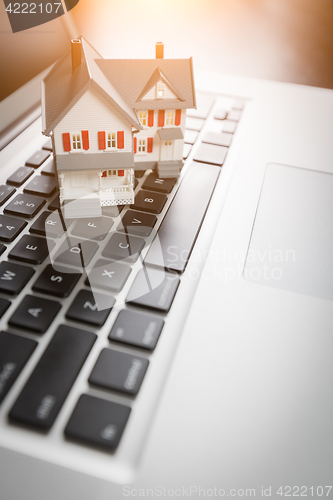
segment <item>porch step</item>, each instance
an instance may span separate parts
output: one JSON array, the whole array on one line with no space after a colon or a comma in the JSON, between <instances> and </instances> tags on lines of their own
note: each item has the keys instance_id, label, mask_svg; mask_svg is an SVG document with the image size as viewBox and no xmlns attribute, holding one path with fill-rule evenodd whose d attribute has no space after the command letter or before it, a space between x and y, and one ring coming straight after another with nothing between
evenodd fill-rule
<instances>
[{"instance_id":1,"label":"porch step","mask_svg":"<svg viewBox=\"0 0 333 500\"><path fill-rule=\"evenodd\" d=\"M95 195L80 198L67 203L65 202L63 206L64 217L73 219L91 217L99 217L102 215L100 199Z\"/></svg>"},{"instance_id":2,"label":"porch step","mask_svg":"<svg viewBox=\"0 0 333 500\"><path fill-rule=\"evenodd\" d=\"M180 159L180 161L158 161L157 164L156 168L157 172L159 178L176 178L178 177L180 172L183 165L183 163Z\"/></svg>"}]
</instances>

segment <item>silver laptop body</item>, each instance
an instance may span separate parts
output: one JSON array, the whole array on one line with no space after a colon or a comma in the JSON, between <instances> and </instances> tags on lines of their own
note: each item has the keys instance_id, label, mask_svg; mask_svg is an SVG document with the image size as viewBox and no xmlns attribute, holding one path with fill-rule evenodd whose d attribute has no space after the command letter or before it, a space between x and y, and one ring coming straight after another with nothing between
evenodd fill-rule
<instances>
[{"instance_id":1,"label":"silver laptop body","mask_svg":"<svg viewBox=\"0 0 333 500\"><path fill-rule=\"evenodd\" d=\"M332 139L333 93L329 90L215 74L196 74L196 87L201 99L212 103L208 116L186 161L185 168L189 168L205 133L219 130L220 122L213 117L229 103L243 101L244 108L178 291L155 350L149 357L150 365L138 397L132 398L88 386L87 380L101 349L108 346L107 336L119 310L113 311L105 325L99 331L98 341L83 367L50 432L46 434L9 423L8 414L55 330L38 338L39 344L0 407L0 496L5 500L73 499L102 500L129 497L192 497L269 497L276 499L286 496L332 497L333 441L332 428L333 406L332 391L333 353L332 326L333 270L332 257L333 143ZM132 413L116 452L111 453L66 440L63 431L78 398L84 392L121 404L130 404ZM46 142L41 132L41 119L37 119L1 151L1 185L13 171ZM7 329L8 311L2 318L2 329ZM12 298L11 313L18 304L18 299ZM15 96L25 95L22 87ZM70 299L63 301L65 311ZM36 336L22 332L28 339Z\"/></svg>"}]
</instances>

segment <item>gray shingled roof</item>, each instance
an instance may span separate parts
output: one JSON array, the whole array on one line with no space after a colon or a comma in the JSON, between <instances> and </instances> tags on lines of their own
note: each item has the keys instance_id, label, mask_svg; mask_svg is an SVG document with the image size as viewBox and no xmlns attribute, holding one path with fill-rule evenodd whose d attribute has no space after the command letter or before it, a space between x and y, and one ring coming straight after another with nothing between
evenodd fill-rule
<instances>
[{"instance_id":1,"label":"gray shingled roof","mask_svg":"<svg viewBox=\"0 0 333 500\"><path fill-rule=\"evenodd\" d=\"M102 56L81 36L82 46L82 61L79 67L72 73L71 55L70 50L61 60L60 59L43 80L42 101L43 105L44 133L48 135L90 86L96 88L112 105L116 107L135 128L142 129L133 108L128 105L112 84L105 76L95 62Z\"/></svg>"},{"instance_id":2,"label":"gray shingled roof","mask_svg":"<svg viewBox=\"0 0 333 500\"><path fill-rule=\"evenodd\" d=\"M184 109L196 107L192 59L104 59L82 36L82 61L80 66L72 73L71 56L70 50L61 60L59 60L44 79L42 91L43 123L44 133L48 135L89 87L95 87L112 105L116 107L135 128L142 129L134 110L147 109L166 109L171 108ZM161 77L179 99L140 100Z\"/></svg>"},{"instance_id":3,"label":"gray shingled roof","mask_svg":"<svg viewBox=\"0 0 333 500\"><path fill-rule=\"evenodd\" d=\"M158 130L158 134L161 140L163 140L184 139L183 134L181 129L176 127L171 127L173 128L159 128Z\"/></svg>"},{"instance_id":4,"label":"gray shingled roof","mask_svg":"<svg viewBox=\"0 0 333 500\"><path fill-rule=\"evenodd\" d=\"M176 104L178 109L196 108L192 62L192 58L188 59L99 59L95 62L101 69L108 79L119 93L130 106L135 109L161 109L174 108ZM148 100L138 101L139 97L143 94L144 89L148 87L149 81L156 76L156 70L158 70L164 75L166 80L172 85L171 90L176 89L176 95L182 96L183 100L174 99Z\"/></svg>"}]
</instances>

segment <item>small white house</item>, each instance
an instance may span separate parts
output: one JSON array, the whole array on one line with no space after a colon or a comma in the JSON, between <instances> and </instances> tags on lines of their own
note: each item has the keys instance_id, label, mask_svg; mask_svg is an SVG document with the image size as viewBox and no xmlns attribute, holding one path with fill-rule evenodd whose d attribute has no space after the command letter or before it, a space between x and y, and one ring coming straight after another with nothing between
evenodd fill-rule
<instances>
[{"instance_id":1,"label":"small white house","mask_svg":"<svg viewBox=\"0 0 333 500\"><path fill-rule=\"evenodd\" d=\"M134 169L156 168L160 177L177 177L182 166L182 162L186 109L195 106L192 60L164 60L163 55L163 44L156 44L156 60L105 60L83 37L71 41L71 50L52 69L43 81L42 98L43 133L52 137L59 182L61 202L64 206L65 216L74 218L101 215L101 207L111 205L130 204L134 202Z\"/></svg>"}]
</instances>

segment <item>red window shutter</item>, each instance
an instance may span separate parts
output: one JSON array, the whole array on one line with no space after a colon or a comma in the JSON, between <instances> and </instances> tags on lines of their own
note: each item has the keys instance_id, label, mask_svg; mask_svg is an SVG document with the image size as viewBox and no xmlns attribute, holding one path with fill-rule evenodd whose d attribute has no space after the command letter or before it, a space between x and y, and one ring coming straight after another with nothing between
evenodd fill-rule
<instances>
[{"instance_id":1,"label":"red window shutter","mask_svg":"<svg viewBox=\"0 0 333 500\"><path fill-rule=\"evenodd\" d=\"M106 136L105 131L99 131L98 134L98 138L99 150L103 150L106 149Z\"/></svg>"},{"instance_id":2,"label":"red window shutter","mask_svg":"<svg viewBox=\"0 0 333 500\"><path fill-rule=\"evenodd\" d=\"M159 127L163 127L164 126L165 118L165 110L159 110L158 117L158 125Z\"/></svg>"},{"instance_id":3,"label":"red window shutter","mask_svg":"<svg viewBox=\"0 0 333 500\"><path fill-rule=\"evenodd\" d=\"M175 125L180 125L181 121L181 109L177 109L176 111L175 120Z\"/></svg>"},{"instance_id":4,"label":"red window shutter","mask_svg":"<svg viewBox=\"0 0 333 500\"><path fill-rule=\"evenodd\" d=\"M81 130L82 138L82 143L84 151L89 149L89 132L86 130L82 131Z\"/></svg>"},{"instance_id":5,"label":"red window shutter","mask_svg":"<svg viewBox=\"0 0 333 500\"><path fill-rule=\"evenodd\" d=\"M103 171L102 173L102 177L107 177L107 171Z\"/></svg>"},{"instance_id":6,"label":"red window shutter","mask_svg":"<svg viewBox=\"0 0 333 500\"><path fill-rule=\"evenodd\" d=\"M137 137L134 137L133 139L134 153L137 153Z\"/></svg>"},{"instance_id":7,"label":"red window shutter","mask_svg":"<svg viewBox=\"0 0 333 500\"><path fill-rule=\"evenodd\" d=\"M123 149L124 147L124 131L118 131L117 134L117 148L119 149Z\"/></svg>"},{"instance_id":8,"label":"red window shutter","mask_svg":"<svg viewBox=\"0 0 333 500\"><path fill-rule=\"evenodd\" d=\"M68 133L63 133L62 135L63 139L63 143L64 151L69 152L67 151L71 151L71 149L70 134Z\"/></svg>"},{"instance_id":9,"label":"red window shutter","mask_svg":"<svg viewBox=\"0 0 333 500\"><path fill-rule=\"evenodd\" d=\"M118 170L118 176L124 176L124 170Z\"/></svg>"},{"instance_id":10,"label":"red window shutter","mask_svg":"<svg viewBox=\"0 0 333 500\"><path fill-rule=\"evenodd\" d=\"M148 137L147 144L147 151L148 153L152 153L153 149L153 139L152 137Z\"/></svg>"},{"instance_id":11,"label":"red window shutter","mask_svg":"<svg viewBox=\"0 0 333 500\"><path fill-rule=\"evenodd\" d=\"M154 125L154 110L149 110L148 113L148 126L151 127Z\"/></svg>"}]
</instances>

